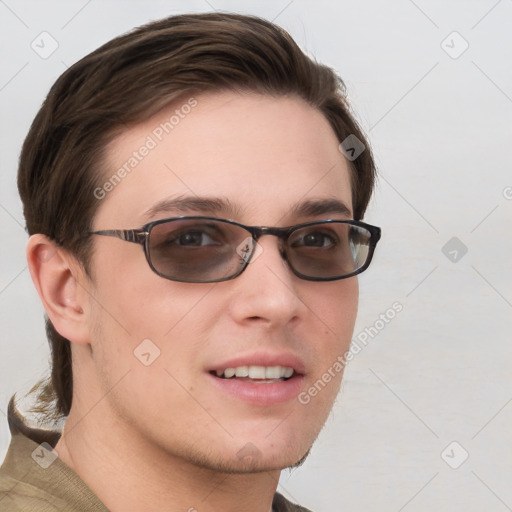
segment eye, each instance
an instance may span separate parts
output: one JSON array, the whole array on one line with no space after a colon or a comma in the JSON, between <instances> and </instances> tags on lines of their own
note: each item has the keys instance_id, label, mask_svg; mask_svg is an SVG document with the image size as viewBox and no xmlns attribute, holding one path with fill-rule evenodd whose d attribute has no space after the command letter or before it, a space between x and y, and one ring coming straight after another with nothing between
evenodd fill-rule
<instances>
[{"instance_id":1,"label":"eye","mask_svg":"<svg viewBox=\"0 0 512 512\"><path fill-rule=\"evenodd\" d=\"M300 247L327 248L336 246L338 242L338 238L334 232L327 230L323 231L301 231L294 235L290 241L292 247L296 248Z\"/></svg>"},{"instance_id":2,"label":"eye","mask_svg":"<svg viewBox=\"0 0 512 512\"><path fill-rule=\"evenodd\" d=\"M173 237L168 239L166 243L170 244L174 244L186 247L186 246L190 247L191 246L195 247L211 245L220 245L219 242L215 241L209 234L204 231L198 230L190 230L178 234Z\"/></svg>"},{"instance_id":3,"label":"eye","mask_svg":"<svg viewBox=\"0 0 512 512\"><path fill-rule=\"evenodd\" d=\"M152 250L164 251L167 253L190 249L207 249L226 245L226 234L228 231L225 226L214 224L216 223L202 223L187 221L182 222L174 222L164 223L155 226L151 232L150 243Z\"/></svg>"}]
</instances>

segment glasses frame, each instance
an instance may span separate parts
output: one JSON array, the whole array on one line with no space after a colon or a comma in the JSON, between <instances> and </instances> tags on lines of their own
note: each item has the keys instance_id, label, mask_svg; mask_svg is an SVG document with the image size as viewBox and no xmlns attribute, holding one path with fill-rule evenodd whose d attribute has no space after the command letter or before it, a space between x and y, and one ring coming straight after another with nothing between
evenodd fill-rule
<instances>
[{"instance_id":1,"label":"glasses frame","mask_svg":"<svg viewBox=\"0 0 512 512\"><path fill-rule=\"evenodd\" d=\"M255 251L256 243L247 258L242 258L244 263L238 272L227 277L204 281L179 279L163 274L155 268L151 260L149 243L151 231L155 226L173 221L186 220L207 220L220 222L240 227L249 233L255 243L264 235L276 236L281 242L279 249L281 256L288 265L293 274L302 279L309 281L332 281L344 279L360 274L368 268L372 260L376 245L381 237L381 228L356 220L342 220L330 219L308 222L286 227L248 226L232 220L206 216L178 216L152 221L137 229L100 230L88 233L92 235L108 236L118 238L124 241L138 244L142 246L148 263L153 272L162 277L176 282L199 283L213 283L231 280L239 276L248 266ZM286 243L291 234L299 229L313 225L333 223L348 224L366 229L370 234L367 257L363 266L347 275L331 277L311 277L296 271L287 258L286 249Z\"/></svg>"}]
</instances>

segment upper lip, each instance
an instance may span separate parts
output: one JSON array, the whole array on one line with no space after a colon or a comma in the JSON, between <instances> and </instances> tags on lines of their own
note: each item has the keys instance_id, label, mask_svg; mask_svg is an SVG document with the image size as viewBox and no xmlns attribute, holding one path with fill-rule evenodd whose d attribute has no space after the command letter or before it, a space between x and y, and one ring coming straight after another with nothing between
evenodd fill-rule
<instances>
[{"instance_id":1,"label":"upper lip","mask_svg":"<svg viewBox=\"0 0 512 512\"><path fill-rule=\"evenodd\" d=\"M276 353L264 352L249 354L241 355L222 362L213 364L209 369L209 372L222 371L228 368L235 368L243 366L262 366L266 367L279 366L292 368L296 374L305 374L305 364L299 357L291 353L286 352Z\"/></svg>"}]
</instances>

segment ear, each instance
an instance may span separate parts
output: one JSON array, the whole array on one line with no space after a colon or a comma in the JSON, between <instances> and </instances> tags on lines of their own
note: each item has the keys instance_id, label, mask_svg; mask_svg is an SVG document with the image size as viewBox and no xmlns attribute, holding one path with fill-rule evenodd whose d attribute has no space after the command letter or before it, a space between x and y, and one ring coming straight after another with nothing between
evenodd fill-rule
<instances>
[{"instance_id":1,"label":"ear","mask_svg":"<svg viewBox=\"0 0 512 512\"><path fill-rule=\"evenodd\" d=\"M88 343L90 338L88 318L88 296L86 288L88 279L78 261L64 249L58 246L46 236L41 234L35 234L30 237L27 247L27 259L31 277L48 316L58 333L73 343L84 344Z\"/></svg>"}]
</instances>

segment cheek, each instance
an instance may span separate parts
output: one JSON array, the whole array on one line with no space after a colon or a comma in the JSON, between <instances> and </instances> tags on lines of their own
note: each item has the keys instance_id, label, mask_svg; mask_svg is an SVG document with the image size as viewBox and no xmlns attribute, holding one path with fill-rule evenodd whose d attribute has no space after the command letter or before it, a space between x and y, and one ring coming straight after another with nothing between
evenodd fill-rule
<instances>
[{"instance_id":1,"label":"cheek","mask_svg":"<svg viewBox=\"0 0 512 512\"><path fill-rule=\"evenodd\" d=\"M315 359L314 369L309 376L306 386L316 386L316 389L311 389L310 397L319 395L315 401L317 406L329 409L337 394L342 379L347 352L350 346L356 318L358 305L358 282L356 277L333 283L322 283L324 287L323 292L317 296L316 306L311 305L311 309L314 315L318 317L317 328L317 336L312 338L316 346L314 347Z\"/></svg>"},{"instance_id":2,"label":"cheek","mask_svg":"<svg viewBox=\"0 0 512 512\"><path fill-rule=\"evenodd\" d=\"M187 304L180 297L180 292L171 290L172 283L156 275L148 265L141 247L137 245L115 240L101 241L105 244L118 244L109 251L104 247L97 251L94 258L95 278L95 288L93 292L93 307L100 317L105 334L141 341L154 336L159 338L172 328L175 317L186 310Z\"/></svg>"},{"instance_id":3,"label":"cheek","mask_svg":"<svg viewBox=\"0 0 512 512\"><path fill-rule=\"evenodd\" d=\"M129 370L134 379L145 368L144 364L150 361L152 369L160 366L174 372L182 372L184 368L192 368L206 341L210 330L218 317L219 304L212 305L207 296L214 284L193 286L164 279L153 273L142 256L140 261L127 260L117 272L115 262L99 261L96 266L103 271L95 276L96 285L91 292L91 343L96 354L98 368L107 368L112 382ZM154 371L142 372L141 378L146 385L158 377Z\"/></svg>"},{"instance_id":4,"label":"cheek","mask_svg":"<svg viewBox=\"0 0 512 512\"><path fill-rule=\"evenodd\" d=\"M340 348L349 344L352 336L358 309L358 293L359 291L357 277L347 279L332 283L323 283L325 288L319 299L323 302L319 309L319 317L324 323L326 337L329 333L333 344Z\"/></svg>"}]
</instances>

